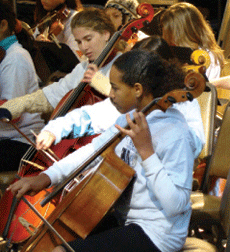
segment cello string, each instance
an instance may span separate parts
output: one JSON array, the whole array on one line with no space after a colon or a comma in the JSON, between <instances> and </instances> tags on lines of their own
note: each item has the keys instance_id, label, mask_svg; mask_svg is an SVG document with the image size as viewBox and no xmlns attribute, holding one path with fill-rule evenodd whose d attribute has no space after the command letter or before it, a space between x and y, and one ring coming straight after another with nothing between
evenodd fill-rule
<instances>
[{"instance_id":1,"label":"cello string","mask_svg":"<svg viewBox=\"0 0 230 252\"><path fill-rule=\"evenodd\" d=\"M31 160L34 155L37 150L32 146L29 147L29 148L22 158L19 165L19 171L18 169L19 174L22 174L22 171L24 168L25 167L23 161L22 163L22 159L29 160Z\"/></svg>"}]
</instances>

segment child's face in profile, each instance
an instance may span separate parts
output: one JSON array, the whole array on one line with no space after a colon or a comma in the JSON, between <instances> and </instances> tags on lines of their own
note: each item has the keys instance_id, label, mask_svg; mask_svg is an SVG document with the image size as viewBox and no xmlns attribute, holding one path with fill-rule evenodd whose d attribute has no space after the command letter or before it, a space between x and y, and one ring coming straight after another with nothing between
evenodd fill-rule
<instances>
[{"instance_id":1,"label":"child's face in profile","mask_svg":"<svg viewBox=\"0 0 230 252\"><path fill-rule=\"evenodd\" d=\"M118 29L122 24L122 15L121 11L117 10L119 9L113 8L108 8L105 10L107 15L108 15L114 26L117 31Z\"/></svg>"},{"instance_id":2,"label":"child's face in profile","mask_svg":"<svg viewBox=\"0 0 230 252\"><path fill-rule=\"evenodd\" d=\"M110 76L111 90L109 96L113 104L117 109L120 113L126 113L136 108L137 108L137 100L136 96L135 87L132 87L128 85L121 80L123 73L122 73L114 66L113 65L110 72Z\"/></svg>"}]
</instances>

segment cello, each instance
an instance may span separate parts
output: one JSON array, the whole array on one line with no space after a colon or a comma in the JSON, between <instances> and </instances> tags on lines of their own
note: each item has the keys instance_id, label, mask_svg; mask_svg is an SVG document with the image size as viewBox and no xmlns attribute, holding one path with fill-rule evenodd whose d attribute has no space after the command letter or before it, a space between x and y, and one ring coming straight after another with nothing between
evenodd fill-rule
<instances>
[{"instance_id":1,"label":"cello","mask_svg":"<svg viewBox=\"0 0 230 252\"><path fill-rule=\"evenodd\" d=\"M139 8L139 12L143 18L132 21L128 24L121 30L111 38L111 42L109 42L105 49L99 57L98 62L99 67L104 63L113 49L118 40L122 38L127 40L131 34L141 28L149 22L150 22L153 17L154 12L152 6L148 4L142 4ZM19 243L23 242L32 235L21 224L18 220L18 215L20 218L21 214L17 215L20 209L26 211L30 211L30 209L26 208L23 202L19 202L13 216L12 222L10 219L10 227L5 237L5 238L10 240L10 242L15 243ZM64 146L63 143L71 141L72 145L68 144L68 148L61 148L60 145L54 145L53 150L57 155L60 159L64 156L71 152L72 150L77 148L76 145L82 140L72 140L66 139L62 142L62 146ZM34 156L33 152L36 151L32 146L27 155L33 155L33 159L32 162L45 168L49 167L53 162L52 160L48 160L42 156L37 152ZM26 166L24 161L25 157L23 157L22 164L19 171L19 176L27 176L39 174L40 170L33 166L27 163ZM71 92L70 98L71 102L69 102L69 99L65 101L64 108L65 109L61 109L61 113L55 114L54 119L58 116L63 115L70 109L70 105L72 106L73 97ZM75 101L81 93L86 88L85 83L82 83L80 91L76 88L73 92L77 90L77 97L75 94L74 96ZM4 207L5 203L10 197L6 195L4 198L6 200L0 202L1 207ZM0 226L1 232L4 228L7 220L3 219ZM32 224L34 222L28 221L27 225ZM20 226L15 233L15 228ZM25 234L23 238L21 238L21 234ZM58 149L58 153L56 152Z\"/></svg>"},{"instance_id":2,"label":"cello","mask_svg":"<svg viewBox=\"0 0 230 252\"><path fill-rule=\"evenodd\" d=\"M45 223L49 223L47 228L45 224L25 245L22 249L22 252L29 251L50 251L61 242L60 237L56 238L56 233L50 232L49 225L56 230L59 235L68 242L73 239L80 238L86 238L89 234L113 206L127 186L132 180L135 174L134 170L123 161L117 157L114 151L116 145L123 139L124 135L120 132L116 132L108 139L91 155L86 159L84 163L79 165L73 174L69 176L67 180L63 183L55 188L54 192L42 202L42 205L46 204L60 190L78 174L94 162L98 161L98 165L91 175L76 185L56 208ZM173 90L162 97L155 99L149 104L141 111L146 115L154 109L160 109L164 111L175 102L181 102L191 100L199 95L204 91L206 82L204 77L198 73L189 73L184 82L192 85L192 91L184 90Z\"/></svg>"}]
</instances>

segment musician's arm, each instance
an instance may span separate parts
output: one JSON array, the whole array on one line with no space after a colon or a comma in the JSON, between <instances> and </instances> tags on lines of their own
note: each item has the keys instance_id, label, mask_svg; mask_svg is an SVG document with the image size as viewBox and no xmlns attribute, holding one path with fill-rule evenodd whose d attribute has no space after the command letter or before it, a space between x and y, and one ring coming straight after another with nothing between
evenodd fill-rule
<instances>
[{"instance_id":1,"label":"musician's arm","mask_svg":"<svg viewBox=\"0 0 230 252\"><path fill-rule=\"evenodd\" d=\"M198 138L193 131L188 131L188 127L182 123L176 127L172 127L171 122L167 132L164 127L156 126L157 123L148 125L147 121L143 114L135 112L133 114L135 122L131 121L129 114L125 115L128 123L131 129L126 129L116 126L120 130L131 137L134 145L142 159L141 164L144 170L148 188L161 204L162 207L166 215L171 216L181 213L189 209L189 202L192 183L192 170L197 147L199 149L202 141L193 141ZM158 135L162 135L160 140Z\"/></svg>"},{"instance_id":2,"label":"musician's arm","mask_svg":"<svg viewBox=\"0 0 230 252\"><path fill-rule=\"evenodd\" d=\"M210 79L210 83L217 87L218 88L220 88L230 90L230 76L228 76L230 75L219 78L211 80Z\"/></svg>"},{"instance_id":3,"label":"musician's arm","mask_svg":"<svg viewBox=\"0 0 230 252\"><path fill-rule=\"evenodd\" d=\"M120 114L112 104L109 98L92 105L86 105L76 109L70 112L64 117L60 117L56 119L51 121L44 127L42 131L47 131L51 132L55 135L56 139L55 144L59 142L64 137L68 136L71 131L74 138L81 137L81 136L98 134L103 132L109 128L109 127L115 123Z\"/></svg>"},{"instance_id":4,"label":"musician's arm","mask_svg":"<svg viewBox=\"0 0 230 252\"><path fill-rule=\"evenodd\" d=\"M22 114L26 112L31 113L51 113L65 94L76 86L76 83L79 83L83 75L77 74L70 75L69 74L57 82L55 82L44 88L30 94L25 94L25 92L17 95L19 97L9 100L0 107L1 108L5 108L10 111L12 115L12 119L18 118ZM19 78L16 74L14 78L18 77L13 81L18 81ZM80 65L77 71L79 71L83 69ZM9 71L10 76L12 75L12 71ZM21 89L17 87L18 93ZM23 76L22 80L26 80ZM79 75L79 78L75 77ZM9 97L4 99L10 99ZM23 70L20 71L23 73Z\"/></svg>"},{"instance_id":5,"label":"musician's arm","mask_svg":"<svg viewBox=\"0 0 230 252\"><path fill-rule=\"evenodd\" d=\"M150 189L160 202L163 209L167 216L172 216L181 213L189 209L190 205L189 203L190 199L190 195L192 183L192 169L194 161L194 151L189 142L185 139L181 138L167 146L167 148L160 160L158 153L154 154L147 159L142 162L142 167L144 168L145 174L147 178L147 184Z\"/></svg>"},{"instance_id":6,"label":"musician's arm","mask_svg":"<svg viewBox=\"0 0 230 252\"><path fill-rule=\"evenodd\" d=\"M81 165L86 161L86 159L105 143L109 139L117 133L119 131L113 126L112 126L105 132L99 136L93 139L92 143L88 144L87 145L80 148L75 151L56 163L55 163L45 171L42 173L44 173L49 176L52 185L56 184L61 182L66 178Z\"/></svg>"},{"instance_id":7,"label":"musician's arm","mask_svg":"<svg viewBox=\"0 0 230 252\"><path fill-rule=\"evenodd\" d=\"M74 111L70 112L64 117L60 117L50 121L49 122L42 130L41 133L46 131L50 132L54 135L56 139L54 144L56 144L60 142L63 138L68 136L71 132L72 133L74 138L81 136L87 135L91 135L96 134L91 126L91 120L89 116L86 111L83 110L85 109L75 109Z\"/></svg>"},{"instance_id":8,"label":"musician's arm","mask_svg":"<svg viewBox=\"0 0 230 252\"><path fill-rule=\"evenodd\" d=\"M11 99L4 103L0 108L5 108L10 111L11 115L12 115L12 119L15 119L19 117L24 113L26 112L31 113L51 113L54 109L45 96L42 90L40 88L39 90L30 94L29 94Z\"/></svg>"}]
</instances>

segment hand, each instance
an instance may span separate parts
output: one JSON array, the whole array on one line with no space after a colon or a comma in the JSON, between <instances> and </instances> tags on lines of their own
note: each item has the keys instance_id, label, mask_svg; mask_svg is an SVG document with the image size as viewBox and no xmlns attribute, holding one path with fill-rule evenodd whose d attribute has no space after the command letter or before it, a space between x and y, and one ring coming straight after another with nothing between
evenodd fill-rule
<instances>
[{"instance_id":1,"label":"hand","mask_svg":"<svg viewBox=\"0 0 230 252\"><path fill-rule=\"evenodd\" d=\"M123 133L126 135L130 136L136 148L142 159L143 160L147 159L150 156L154 153L153 145L152 144L151 135L148 124L144 115L142 112L137 112L135 111L133 115L134 115L135 122L132 121L129 114L126 114L126 118L128 123L130 127L130 129L125 129L119 126L120 125L115 125L117 129L118 129Z\"/></svg>"},{"instance_id":2,"label":"hand","mask_svg":"<svg viewBox=\"0 0 230 252\"><path fill-rule=\"evenodd\" d=\"M50 178L46 174L42 173L37 176L31 177L24 177L22 178L18 181L14 183L7 188L7 191L11 191L14 196L18 199L20 199L23 195L27 194L31 196L33 196L45 188L49 186L51 182Z\"/></svg>"},{"instance_id":3,"label":"hand","mask_svg":"<svg viewBox=\"0 0 230 252\"><path fill-rule=\"evenodd\" d=\"M36 39L38 41L43 41L50 42L50 40L46 38L43 34L41 34L37 36Z\"/></svg>"},{"instance_id":4,"label":"hand","mask_svg":"<svg viewBox=\"0 0 230 252\"><path fill-rule=\"evenodd\" d=\"M85 82L90 83L91 82L93 77L98 70L98 67L94 64L89 64L88 68L85 72L83 77L82 82Z\"/></svg>"},{"instance_id":5,"label":"hand","mask_svg":"<svg viewBox=\"0 0 230 252\"><path fill-rule=\"evenodd\" d=\"M43 131L37 136L36 141L36 146L37 150L42 150L40 149L46 150L53 144L56 139L56 136L52 133L48 131Z\"/></svg>"}]
</instances>

